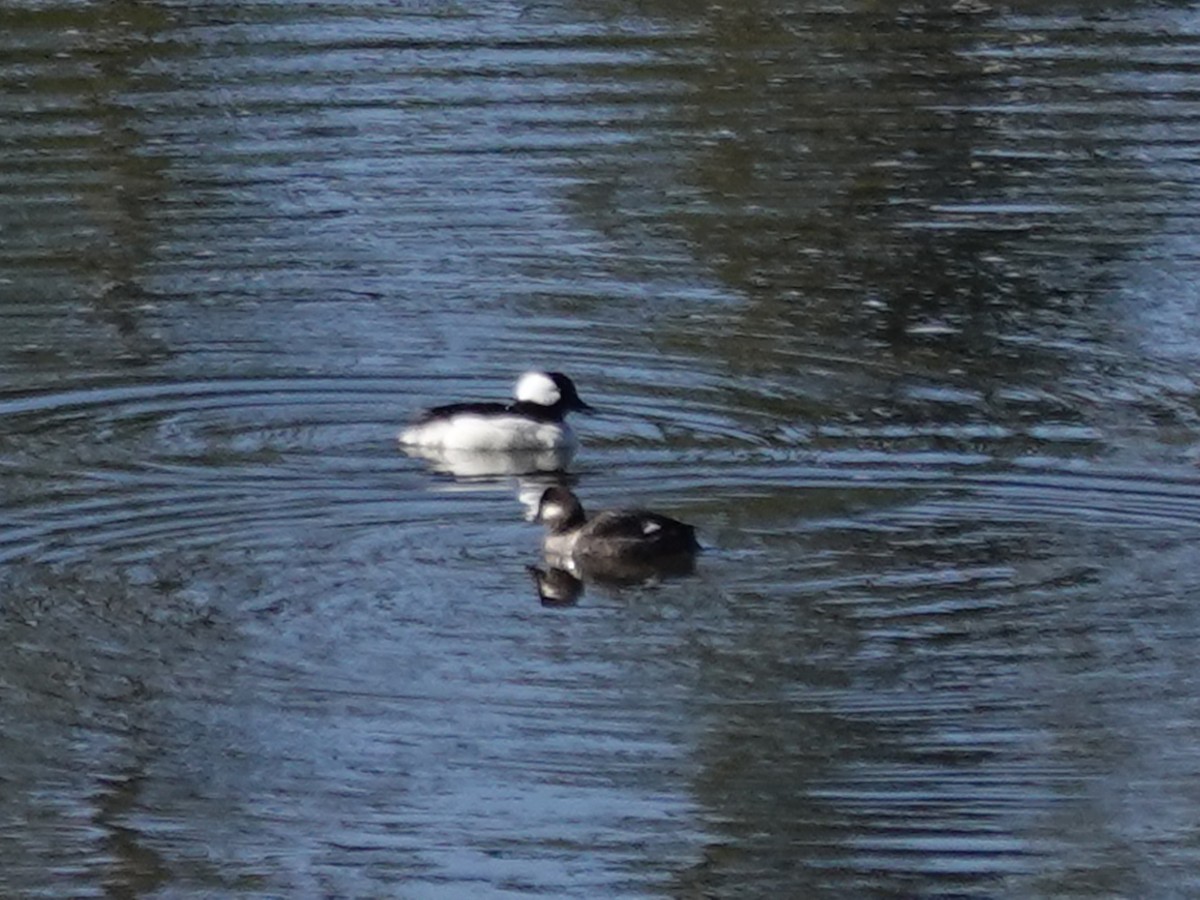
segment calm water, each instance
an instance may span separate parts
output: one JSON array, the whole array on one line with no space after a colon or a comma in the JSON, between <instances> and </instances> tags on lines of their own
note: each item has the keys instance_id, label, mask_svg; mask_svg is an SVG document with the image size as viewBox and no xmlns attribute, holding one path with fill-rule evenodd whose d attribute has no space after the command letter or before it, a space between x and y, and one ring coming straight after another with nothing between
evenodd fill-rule
<instances>
[{"instance_id":1,"label":"calm water","mask_svg":"<svg viewBox=\"0 0 1200 900\"><path fill-rule=\"evenodd\" d=\"M1200 68L1200 6L1172 2L823 4L250 2L24 2L0 10L0 887L4 896L791 897L1182 897L1200 894L1200 553ZM543 608L527 573L540 541L517 496L540 482L451 477L397 451L393 434L416 407L463 397L500 397L529 364L566 369L603 415L579 421L585 447L571 467L577 491L593 507L640 501L696 523L708 549L695 576L629 589L590 585L574 607Z\"/></svg>"}]
</instances>

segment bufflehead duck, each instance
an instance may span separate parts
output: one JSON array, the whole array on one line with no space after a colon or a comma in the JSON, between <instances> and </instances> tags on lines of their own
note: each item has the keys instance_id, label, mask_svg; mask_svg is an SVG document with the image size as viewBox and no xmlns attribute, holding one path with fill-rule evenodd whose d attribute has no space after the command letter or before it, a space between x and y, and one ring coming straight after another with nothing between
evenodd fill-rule
<instances>
[{"instance_id":1,"label":"bufflehead duck","mask_svg":"<svg viewBox=\"0 0 1200 900\"><path fill-rule=\"evenodd\" d=\"M544 549L548 559L587 574L604 575L604 569L640 568L645 565L669 567L675 562L688 563L700 548L692 526L660 514L640 509L624 509L604 511L588 519L578 498L566 487L554 486L544 490L539 503L537 519L546 526Z\"/></svg>"},{"instance_id":2,"label":"bufflehead duck","mask_svg":"<svg viewBox=\"0 0 1200 900\"><path fill-rule=\"evenodd\" d=\"M516 384L513 403L483 402L464 402L435 407L424 412L398 436L402 444L429 449L503 452L529 450L556 450L573 448L576 442L574 433L564 418L569 411L593 411L591 407L582 400L570 378L559 372L530 371L522 375Z\"/></svg>"}]
</instances>

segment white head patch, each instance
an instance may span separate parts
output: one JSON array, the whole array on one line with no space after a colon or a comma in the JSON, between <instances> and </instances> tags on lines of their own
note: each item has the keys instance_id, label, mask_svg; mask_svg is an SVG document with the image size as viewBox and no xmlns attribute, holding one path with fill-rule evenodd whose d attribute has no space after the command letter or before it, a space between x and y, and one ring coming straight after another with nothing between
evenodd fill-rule
<instances>
[{"instance_id":1,"label":"white head patch","mask_svg":"<svg viewBox=\"0 0 1200 900\"><path fill-rule=\"evenodd\" d=\"M643 520L642 527L643 534L648 536L662 529L661 526L658 522L651 520Z\"/></svg>"},{"instance_id":2,"label":"white head patch","mask_svg":"<svg viewBox=\"0 0 1200 900\"><path fill-rule=\"evenodd\" d=\"M530 371L521 376L516 385L514 395L518 401L530 402L545 406L552 406L562 398L558 387L552 379L544 373L536 371Z\"/></svg>"}]
</instances>

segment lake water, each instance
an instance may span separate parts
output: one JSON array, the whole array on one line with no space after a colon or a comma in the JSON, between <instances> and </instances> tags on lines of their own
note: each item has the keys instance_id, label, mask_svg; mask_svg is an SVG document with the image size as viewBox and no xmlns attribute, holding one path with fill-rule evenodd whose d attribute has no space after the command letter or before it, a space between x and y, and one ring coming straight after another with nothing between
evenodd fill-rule
<instances>
[{"instance_id":1,"label":"lake water","mask_svg":"<svg viewBox=\"0 0 1200 900\"><path fill-rule=\"evenodd\" d=\"M1200 287L1200 9L1194 2L716 3L77 2L10 1L0 16L0 895L28 897L1185 897L1200 894ZM507 396L515 375L533 364L568 371L600 415L582 418L571 483L590 508L642 502L696 524L706 549L695 575L636 586L589 584L573 606L543 606L526 567L539 562L539 534L520 501L546 479L459 478L399 452L394 433L423 404Z\"/></svg>"}]
</instances>

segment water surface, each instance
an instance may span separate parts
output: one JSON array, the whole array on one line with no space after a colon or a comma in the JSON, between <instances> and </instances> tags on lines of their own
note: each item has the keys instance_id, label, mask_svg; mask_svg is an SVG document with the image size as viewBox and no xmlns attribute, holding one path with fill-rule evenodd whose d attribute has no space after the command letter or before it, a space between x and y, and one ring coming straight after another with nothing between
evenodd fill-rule
<instances>
[{"instance_id":1,"label":"water surface","mask_svg":"<svg viewBox=\"0 0 1200 900\"><path fill-rule=\"evenodd\" d=\"M834 4L398 4L343 2L9 4L0 15L0 682L0 892L21 896L1189 896L1197 891L1197 539L1200 535L1196 224L1200 17L1191 3ZM696 575L639 587L589 585L573 607L543 607L525 568L539 561L538 536L519 499L546 479L454 478L398 451L393 434L415 408L452 399L500 397L529 365L565 369L603 415L584 420L571 483L591 508L641 501L696 524L707 547Z\"/></svg>"}]
</instances>

